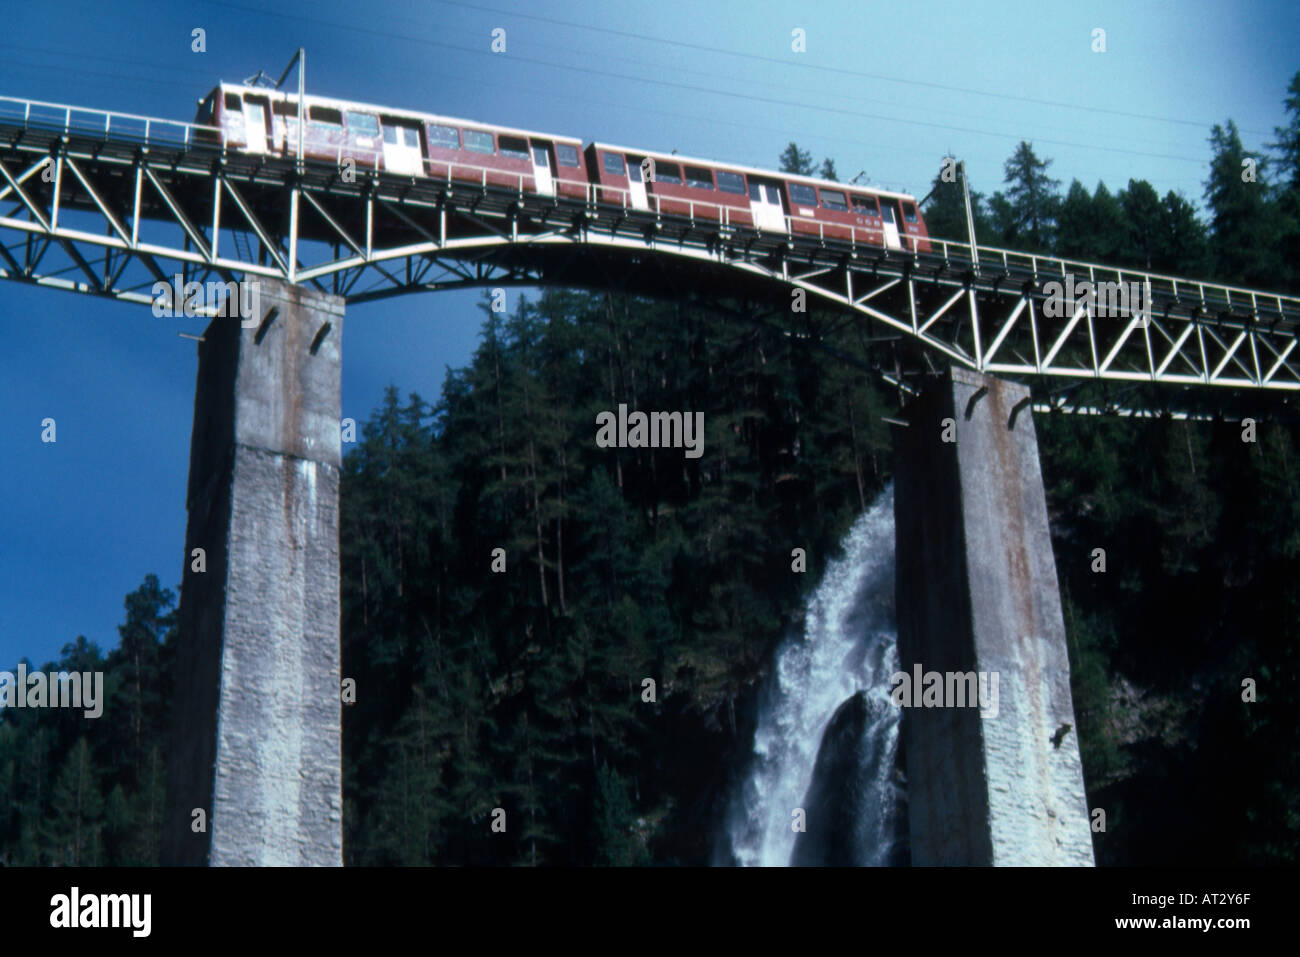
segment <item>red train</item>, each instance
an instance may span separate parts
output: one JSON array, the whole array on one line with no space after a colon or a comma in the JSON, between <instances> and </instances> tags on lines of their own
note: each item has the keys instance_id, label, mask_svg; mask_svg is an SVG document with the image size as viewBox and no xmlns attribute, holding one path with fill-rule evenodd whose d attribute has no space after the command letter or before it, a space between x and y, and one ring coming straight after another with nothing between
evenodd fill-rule
<instances>
[{"instance_id":1,"label":"red train","mask_svg":"<svg viewBox=\"0 0 1300 957\"><path fill-rule=\"evenodd\" d=\"M350 160L359 169L515 188L522 192L580 199L778 233L792 233L923 252L931 250L925 223L914 196L789 174L593 142L584 147L579 139L308 95L302 145L303 157L340 164ZM298 149L298 97L270 89L222 83L200 102L195 122L219 129L224 146L248 152L294 157ZM641 172L645 160L650 160L652 182Z\"/></svg>"}]
</instances>

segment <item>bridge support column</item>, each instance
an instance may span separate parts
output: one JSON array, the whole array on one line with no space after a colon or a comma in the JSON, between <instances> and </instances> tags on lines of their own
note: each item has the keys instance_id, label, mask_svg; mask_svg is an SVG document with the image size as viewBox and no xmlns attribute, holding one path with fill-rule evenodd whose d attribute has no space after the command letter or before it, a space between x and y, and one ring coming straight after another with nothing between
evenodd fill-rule
<instances>
[{"instance_id":1,"label":"bridge support column","mask_svg":"<svg viewBox=\"0 0 1300 957\"><path fill-rule=\"evenodd\" d=\"M1094 858L1076 729L1071 696L1066 640L1028 388L955 368L940 383L927 390L910 411L908 428L897 430L895 500L900 669L909 675L940 672L948 689L948 673L975 672L988 674L988 707L920 707L905 709L902 726L908 778L909 831L914 865L1093 865ZM921 704L921 689L913 686L914 704Z\"/></svg>"},{"instance_id":2,"label":"bridge support column","mask_svg":"<svg viewBox=\"0 0 1300 957\"><path fill-rule=\"evenodd\" d=\"M342 865L339 555L340 380L343 300L262 278L258 321L214 318L201 341L187 498L188 517L162 863L226 865ZM198 572L194 549L205 551L206 569ZM196 831L196 808L206 816L206 831Z\"/></svg>"}]
</instances>

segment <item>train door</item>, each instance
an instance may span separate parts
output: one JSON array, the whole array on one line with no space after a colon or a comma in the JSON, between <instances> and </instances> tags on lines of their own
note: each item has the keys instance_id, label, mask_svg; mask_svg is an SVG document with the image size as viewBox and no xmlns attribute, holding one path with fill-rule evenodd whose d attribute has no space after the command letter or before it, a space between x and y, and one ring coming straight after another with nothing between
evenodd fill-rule
<instances>
[{"instance_id":1,"label":"train door","mask_svg":"<svg viewBox=\"0 0 1300 957\"><path fill-rule=\"evenodd\" d=\"M894 200L881 197L880 202L883 223L884 241L887 248L900 249L901 245L897 220L896 205Z\"/></svg>"},{"instance_id":2,"label":"train door","mask_svg":"<svg viewBox=\"0 0 1300 957\"><path fill-rule=\"evenodd\" d=\"M649 205L647 195L647 188L642 175L641 161L634 157L628 157L627 167L629 195L629 200L632 207L639 210L649 210ZM652 163L647 169L653 169Z\"/></svg>"},{"instance_id":3,"label":"train door","mask_svg":"<svg viewBox=\"0 0 1300 957\"><path fill-rule=\"evenodd\" d=\"M554 186L550 161L550 151L549 144L543 143L532 143L532 156L534 171L535 186L537 195L554 196Z\"/></svg>"},{"instance_id":4,"label":"train door","mask_svg":"<svg viewBox=\"0 0 1300 957\"><path fill-rule=\"evenodd\" d=\"M418 175L422 173L422 158L418 128L415 125L384 118L382 124L384 166L387 171L401 174Z\"/></svg>"},{"instance_id":5,"label":"train door","mask_svg":"<svg viewBox=\"0 0 1300 957\"><path fill-rule=\"evenodd\" d=\"M749 182L749 191L751 210L755 227L761 230L782 232L786 231L784 213L778 185L760 182L751 178Z\"/></svg>"},{"instance_id":6,"label":"train door","mask_svg":"<svg viewBox=\"0 0 1300 957\"><path fill-rule=\"evenodd\" d=\"M267 123L268 103L266 97L245 95L243 103L244 123L246 137L246 151L256 153L267 153L267 137L266 133Z\"/></svg>"}]
</instances>

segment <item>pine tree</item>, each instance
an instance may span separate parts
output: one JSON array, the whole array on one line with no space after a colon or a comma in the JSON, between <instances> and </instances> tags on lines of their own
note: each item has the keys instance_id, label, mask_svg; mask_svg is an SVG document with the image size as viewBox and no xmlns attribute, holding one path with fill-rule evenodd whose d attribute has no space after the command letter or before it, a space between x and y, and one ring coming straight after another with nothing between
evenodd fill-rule
<instances>
[{"instance_id":1,"label":"pine tree","mask_svg":"<svg viewBox=\"0 0 1300 957\"><path fill-rule=\"evenodd\" d=\"M145 774L144 763L149 746L146 736L148 730L158 726L169 709L167 699L171 689L163 686L159 669L160 650L174 624L175 616L170 610L175 604L174 592L160 586L157 575L145 575L144 583L125 598L126 622L119 627L120 645L116 652L126 664L123 674L129 710L125 718L129 732L128 751L133 774L132 781L136 788Z\"/></svg>"},{"instance_id":2,"label":"pine tree","mask_svg":"<svg viewBox=\"0 0 1300 957\"><path fill-rule=\"evenodd\" d=\"M1164 213L1159 196L1148 181L1130 179L1127 188L1120 193L1119 198L1126 224L1126 236L1121 261L1147 271L1155 272L1164 270L1162 263L1167 255L1163 224Z\"/></svg>"},{"instance_id":3,"label":"pine tree","mask_svg":"<svg viewBox=\"0 0 1300 957\"><path fill-rule=\"evenodd\" d=\"M129 866L152 862L137 860L132 857L130 848L135 830L135 822L122 784L118 782L112 788L106 802L103 831L105 862L106 866Z\"/></svg>"},{"instance_id":4,"label":"pine tree","mask_svg":"<svg viewBox=\"0 0 1300 957\"><path fill-rule=\"evenodd\" d=\"M1203 277L1208 267L1208 244L1206 228L1198 218L1191 204L1179 194L1169 191L1163 199L1161 220L1162 232L1159 254L1153 264L1157 272L1192 277Z\"/></svg>"},{"instance_id":5,"label":"pine tree","mask_svg":"<svg viewBox=\"0 0 1300 957\"><path fill-rule=\"evenodd\" d=\"M811 176L814 170L811 153L806 151L800 150L795 142L791 141L780 156L780 171L785 173L806 176Z\"/></svg>"},{"instance_id":6,"label":"pine tree","mask_svg":"<svg viewBox=\"0 0 1300 957\"><path fill-rule=\"evenodd\" d=\"M1094 228L1091 257L1096 262L1108 265L1125 265L1128 242L1128 226L1121 200L1109 191L1103 182L1098 182L1092 198L1092 207Z\"/></svg>"},{"instance_id":7,"label":"pine tree","mask_svg":"<svg viewBox=\"0 0 1300 957\"><path fill-rule=\"evenodd\" d=\"M1286 125L1274 129L1277 140L1269 146L1276 152L1278 177L1276 206L1279 221L1281 261L1285 270L1284 280L1290 290L1300 292L1300 71L1296 72L1289 84L1284 104L1288 117Z\"/></svg>"},{"instance_id":8,"label":"pine tree","mask_svg":"<svg viewBox=\"0 0 1300 957\"><path fill-rule=\"evenodd\" d=\"M51 799L50 816L44 824L43 837L52 862L72 866L98 866L100 862L100 835L103 803L86 738L78 739L65 760L56 780Z\"/></svg>"},{"instance_id":9,"label":"pine tree","mask_svg":"<svg viewBox=\"0 0 1300 957\"><path fill-rule=\"evenodd\" d=\"M1228 282L1268 287L1277 285L1280 263L1276 255L1277 229L1274 209L1268 201L1267 157L1247 154L1234 121L1228 120L1225 126L1214 125L1210 139L1213 152L1210 173L1205 186L1211 221L1210 251L1218 278ZM1250 180L1246 159L1255 161L1255 179Z\"/></svg>"},{"instance_id":10,"label":"pine tree","mask_svg":"<svg viewBox=\"0 0 1300 957\"><path fill-rule=\"evenodd\" d=\"M1046 172L1052 161L1039 159L1028 142L1022 141L1004 166L1005 193L995 193L992 202L995 225L1001 233L1005 244L1011 247L1036 252L1043 252L1051 248L1054 235L1055 220L1059 206L1058 181L1049 178Z\"/></svg>"},{"instance_id":11,"label":"pine tree","mask_svg":"<svg viewBox=\"0 0 1300 957\"><path fill-rule=\"evenodd\" d=\"M623 780L613 768L604 763L598 775L594 814L597 836L596 864L604 866L636 866L648 863L648 855L637 834L635 811L627 795Z\"/></svg>"},{"instance_id":12,"label":"pine tree","mask_svg":"<svg viewBox=\"0 0 1300 957\"><path fill-rule=\"evenodd\" d=\"M1071 184L1058 212L1056 254L1065 258L1087 261L1095 259L1095 246L1093 239L1096 223L1092 197L1079 180L1075 179Z\"/></svg>"}]
</instances>

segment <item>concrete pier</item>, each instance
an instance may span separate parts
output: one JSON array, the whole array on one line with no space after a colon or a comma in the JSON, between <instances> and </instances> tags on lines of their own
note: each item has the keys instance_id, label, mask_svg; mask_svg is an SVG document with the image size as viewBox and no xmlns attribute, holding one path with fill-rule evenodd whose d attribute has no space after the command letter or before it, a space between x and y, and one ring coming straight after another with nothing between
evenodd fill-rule
<instances>
[{"instance_id":1,"label":"concrete pier","mask_svg":"<svg viewBox=\"0 0 1300 957\"><path fill-rule=\"evenodd\" d=\"M918 662L924 671L998 674L998 714L985 716L975 707L906 708L902 727L909 792L909 828L914 865L1093 865L1094 859L1070 685L1067 647L1033 421L1025 387L955 368L909 408L909 427L897 430L895 500L900 669L910 674Z\"/></svg>"},{"instance_id":2,"label":"concrete pier","mask_svg":"<svg viewBox=\"0 0 1300 957\"><path fill-rule=\"evenodd\" d=\"M342 809L338 530L342 300L263 278L257 319L214 318L201 341L187 499L188 519L162 859L164 864L221 865L342 865ZM194 571L193 550L205 550L206 571ZM196 832L196 808L206 815L206 831Z\"/></svg>"}]
</instances>

